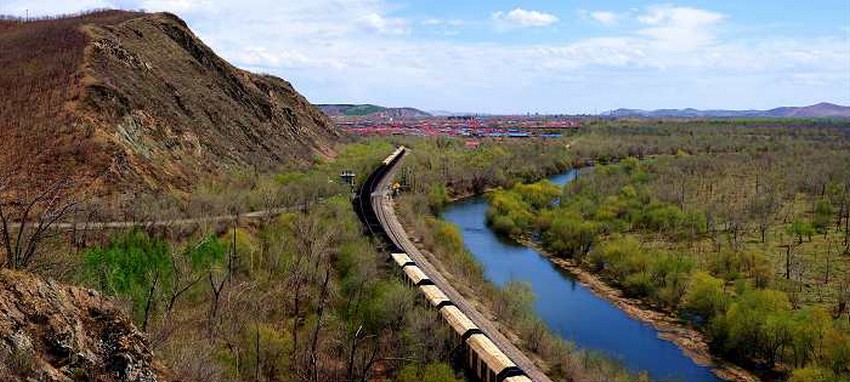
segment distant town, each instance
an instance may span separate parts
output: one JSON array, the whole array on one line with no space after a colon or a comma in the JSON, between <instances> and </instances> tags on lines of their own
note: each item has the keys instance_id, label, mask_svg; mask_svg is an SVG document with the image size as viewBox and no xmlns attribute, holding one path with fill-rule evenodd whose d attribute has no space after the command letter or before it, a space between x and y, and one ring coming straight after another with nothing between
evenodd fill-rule
<instances>
[{"instance_id":1,"label":"distant town","mask_svg":"<svg viewBox=\"0 0 850 382\"><path fill-rule=\"evenodd\" d=\"M319 104L319 108L332 119L337 126L351 134L365 136L387 136L394 135L417 136L441 136L479 138L507 138L511 139L534 138L560 138L566 130L579 128L583 122L590 120L645 119L685 120L696 119L808 119L850 119L850 107L826 103L800 107L781 107L768 110L713 110L679 109L646 110L634 109L617 109L594 115L571 115L565 114L545 115L539 114L507 115L432 113L409 107L394 108L368 104ZM475 145L474 141L468 140L467 145Z\"/></svg>"},{"instance_id":2,"label":"distant town","mask_svg":"<svg viewBox=\"0 0 850 382\"><path fill-rule=\"evenodd\" d=\"M557 138L563 135L564 130L575 129L581 126L583 117L571 116L543 116L530 115L526 116L437 116L399 119L391 118L383 118L379 116L352 117L337 117L333 118L339 127L354 135L375 136L405 135L410 136L444 136L478 138L511 138L518 139L535 137L542 138Z\"/></svg>"}]
</instances>

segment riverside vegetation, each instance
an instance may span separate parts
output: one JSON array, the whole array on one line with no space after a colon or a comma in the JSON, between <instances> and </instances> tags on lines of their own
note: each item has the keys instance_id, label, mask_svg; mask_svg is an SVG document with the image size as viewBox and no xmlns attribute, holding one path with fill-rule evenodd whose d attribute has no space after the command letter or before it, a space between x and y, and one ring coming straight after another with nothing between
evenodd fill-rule
<instances>
[{"instance_id":1,"label":"riverside vegetation","mask_svg":"<svg viewBox=\"0 0 850 382\"><path fill-rule=\"evenodd\" d=\"M436 139L404 139L403 143L412 149L401 165L397 178L408 184L409 189L397 199L396 210L407 230L420 240L419 246L437 267L443 269L456 288L468 298L479 303L485 314L493 316L512 339L534 359L553 380L591 380L624 381L648 380L648 375L628 372L623 366L600 353L581 350L552 332L533 311L534 296L527 283L511 282L501 289L486 281L482 267L464 247L461 234L455 226L436 217L436 213L454 198L480 193L490 188L539 179L549 174L565 171L572 164L566 141L487 141L474 150L469 150L458 140L440 138Z\"/></svg>"},{"instance_id":2,"label":"riverside vegetation","mask_svg":"<svg viewBox=\"0 0 850 382\"><path fill-rule=\"evenodd\" d=\"M68 216L96 221L115 215L138 223L138 228L109 234L78 230L40 242L38 253L17 267L67 282L93 287L118 300L149 338L153 350L175 377L185 380L340 380L455 381L458 373L450 367L457 352L446 328L413 288L406 287L385 263L386 255L376 252L374 244L364 237L346 196L350 189L337 181L340 171L353 170L361 183L394 146L383 139L345 145L333 161L318 160L311 169L290 169L266 176L248 170L201 183L188 200L162 195L93 200ZM565 142L501 144L491 141L478 150L468 150L456 139L402 139L413 148L413 156L403 161L402 178L413 187L401 204L424 199L426 212L447 202L450 192L477 193L496 184L529 181L569 167ZM564 380L602 379L627 381L635 377L599 354L580 351L549 333L544 324L531 313L532 295L524 284L512 284L504 292L485 283L479 266L464 251L457 230L433 218L424 218L430 228L440 232L439 248L458 262L465 273L455 272L461 282L466 277L487 292L494 312L518 330L526 347L543 357L554 377ZM233 215L233 221L200 221L191 225L152 225L145 222ZM283 214L251 219L238 218L243 212L288 207Z\"/></svg>"},{"instance_id":3,"label":"riverside vegetation","mask_svg":"<svg viewBox=\"0 0 850 382\"><path fill-rule=\"evenodd\" d=\"M368 379L454 381L458 376L450 366L454 349L435 313L425 307L415 289L406 287L384 263L385 255L377 252L372 242L364 238L347 198L349 188L339 183L338 174L345 169L356 172L360 183L399 142L413 148L397 176L408 187L396 205L407 227L418 236L437 264L448 272L461 291L475 290L483 309L496 316L512 337L557 380L633 380L647 376L634 374L600 354L580 350L551 333L531 311L533 297L526 284L512 283L502 290L486 282L479 264L465 251L458 230L433 215L453 198L534 181L590 160L601 162L630 155L647 156L675 153L736 152L761 139L762 129L789 140L797 133L835 146L834 127L815 122L817 129L767 128L762 125L740 127L692 125L593 124L559 140L485 141L475 150L467 149L460 140L440 138L412 138L376 139L343 145L333 161L317 160L310 168L298 167L263 176L250 169L204 181L189 196L165 194L94 200L74 205L63 219L81 222L120 218L138 223L138 228L114 233L73 230L61 236L34 237L28 232L7 239L13 247L28 247L27 241L38 240L35 250L14 267L98 289L117 300L145 332L156 354L175 377L185 380L364 380ZM192 225L146 225L146 221L231 215L232 221L198 221ZM287 207L282 214L249 219L238 218L246 212ZM844 274L833 246L830 270L831 286ZM727 303L734 303L736 282L723 283ZM802 246L795 247L792 255L802 254L810 240L804 233ZM800 371L821 374L833 372L826 366ZM816 243L823 236L812 234Z\"/></svg>"},{"instance_id":4,"label":"riverside vegetation","mask_svg":"<svg viewBox=\"0 0 850 382\"><path fill-rule=\"evenodd\" d=\"M503 236L535 240L554 256L571 258L623 290L627 296L641 298L661 310L674 312L706 332L714 352L743 365L768 378L787 377L794 381L850 380L850 323L846 306L850 295L850 145L847 127L827 122L744 121L653 125L649 123L597 124L577 143L575 151L604 164L585 173L563 190L548 181L516 185L490 193L489 225Z\"/></svg>"}]
</instances>

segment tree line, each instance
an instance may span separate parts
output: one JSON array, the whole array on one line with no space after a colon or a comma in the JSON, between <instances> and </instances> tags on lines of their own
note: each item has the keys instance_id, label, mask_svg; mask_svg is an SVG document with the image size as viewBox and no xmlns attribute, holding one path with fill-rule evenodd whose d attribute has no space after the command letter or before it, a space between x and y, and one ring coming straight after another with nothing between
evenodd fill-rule
<instances>
[{"instance_id":1,"label":"tree line","mask_svg":"<svg viewBox=\"0 0 850 382\"><path fill-rule=\"evenodd\" d=\"M548 181L518 185L491 193L487 221L495 231L505 236L536 238L553 255L578 259L585 267L606 277L630 296L646 299L678 311L682 317L708 332L713 350L735 361L785 373L797 379L812 375L845 379L850 371L850 324L846 308L850 283L850 251L847 246L847 200L850 195L850 160L846 139L823 140L830 132L802 132L800 137L781 129L746 133L762 137L730 152L688 154L680 148L668 155L649 157L642 161L634 157L609 159L617 164L596 166L563 190Z\"/></svg>"}]
</instances>

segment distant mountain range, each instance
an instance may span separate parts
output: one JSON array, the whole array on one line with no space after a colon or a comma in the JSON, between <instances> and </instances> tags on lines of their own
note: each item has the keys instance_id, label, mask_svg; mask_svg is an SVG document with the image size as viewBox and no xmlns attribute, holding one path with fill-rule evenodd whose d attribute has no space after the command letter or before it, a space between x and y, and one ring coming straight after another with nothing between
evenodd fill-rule
<instances>
[{"instance_id":1,"label":"distant mountain range","mask_svg":"<svg viewBox=\"0 0 850 382\"><path fill-rule=\"evenodd\" d=\"M622 108L600 114L611 117L672 118L850 118L850 106L843 106L825 102L803 107L781 107L768 110L701 110L692 108L680 109L666 109L650 110ZM364 117L386 119L404 119L433 117L470 116L470 115L485 116L490 114L445 111L441 110L427 111L409 107L393 108L370 104L318 104L319 109L327 115L333 117Z\"/></svg>"},{"instance_id":2,"label":"distant mountain range","mask_svg":"<svg viewBox=\"0 0 850 382\"><path fill-rule=\"evenodd\" d=\"M400 108L393 108L369 104L318 104L319 109L329 116L334 117L368 117L393 118L397 119L430 117L432 114L413 108L406 107Z\"/></svg>"},{"instance_id":3,"label":"distant mountain range","mask_svg":"<svg viewBox=\"0 0 850 382\"><path fill-rule=\"evenodd\" d=\"M826 103L819 103L814 105L799 107L781 107L768 110L699 110L691 108L683 109L663 109L650 111L637 109L618 109L602 114L607 116L622 117L667 117L690 118L830 118L850 118L850 107Z\"/></svg>"}]
</instances>

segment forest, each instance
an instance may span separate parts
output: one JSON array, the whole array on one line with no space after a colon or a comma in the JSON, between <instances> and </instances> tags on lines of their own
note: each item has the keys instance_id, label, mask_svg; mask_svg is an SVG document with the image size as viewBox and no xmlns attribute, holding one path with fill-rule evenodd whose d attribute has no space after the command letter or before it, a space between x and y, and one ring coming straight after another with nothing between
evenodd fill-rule
<instances>
[{"instance_id":1,"label":"forest","mask_svg":"<svg viewBox=\"0 0 850 382\"><path fill-rule=\"evenodd\" d=\"M577 135L574 152L588 164L598 164L581 172L580 178L563 189L546 181L495 190L489 194L488 224L499 234L517 239L536 241L551 255L573 259L630 295L664 311L669 311L708 334L712 350L764 376L786 376L795 381L850 379L850 322L846 306L850 295L850 216L850 149L847 128L827 123L790 126L779 123L756 122L717 126L692 124L678 131L668 126L618 126L599 124L586 135ZM658 137L652 133L667 130L669 137Z\"/></svg>"},{"instance_id":2,"label":"forest","mask_svg":"<svg viewBox=\"0 0 850 382\"><path fill-rule=\"evenodd\" d=\"M3 203L3 232L12 232L7 223L34 211L51 219L24 226L21 235L0 235L15 256L4 259L4 266L99 290L118 302L147 336L156 355L180 380L323 381L357 381L381 379L399 381L459 381L463 372L456 367L457 343L417 290L404 284L376 243L364 235L349 201L353 189L339 178L341 171L355 172L358 185L399 142L375 139L341 145L333 161L316 160L310 168L293 167L266 174L244 169L203 182L187 197L178 194L136 195L82 199L71 197L65 184L58 184L42 194L19 203ZM415 138L404 142L416 147L417 156L444 152L442 164L423 171L406 170L407 182L434 207L447 202L453 189L472 194L493 186L495 178L503 185L536 179L569 167L564 144L491 144L479 151L469 151L456 140ZM522 285L506 292L488 287L501 316L509 317L536 338L535 349L561 364L564 375L606 375L622 381L634 379L618 365L597 354L580 351L548 334L544 325L530 313L532 297ZM430 224L446 235L445 248L463 256L463 246L453 228L429 218ZM116 219L132 223L132 228L97 229L96 223ZM52 225L72 221L79 223L60 235L50 234ZM521 167L511 165L519 157L540 159ZM484 282L475 262L466 257L466 266ZM180 224L178 219L195 219L192 224ZM270 212L248 217L250 211ZM451 171L443 171L441 165L451 165Z\"/></svg>"},{"instance_id":3,"label":"forest","mask_svg":"<svg viewBox=\"0 0 850 382\"><path fill-rule=\"evenodd\" d=\"M435 311L385 263L387 258L363 232L349 201L350 186L339 183L339 168L352 169L365 177L393 147L385 142L345 144L333 163L317 162L310 170L285 170L272 174L237 173L201 184L188 200L166 195L156 195L77 201L57 189L20 206L5 203L0 211L4 234L12 229L5 223L28 212L27 207L59 222L78 221L84 226L59 234L40 234L50 230L49 224L40 222L25 226L20 235L1 235L9 248L34 248L30 255L4 259L3 265L101 291L121 305L146 337L153 351L175 379L194 381L221 380L270 381L361 381L385 378L401 381L459 381L459 375L451 366L455 345ZM130 222L137 222L134 227L110 229L85 229L86 221L100 221L118 213ZM179 217L198 218L193 224L151 224ZM242 216L245 212L275 208L279 210L252 218ZM204 217L230 216L226 219L203 220ZM26 370L11 371L26 376Z\"/></svg>"},{"instance_id":4,"label":"forest","mask_svg":"<svg viewBox=\"0 0 850 382\"><path fill-rule=\"evenodd\" d=\"M333 380L457 381L462 375L455 365L456 345L416 290L403 284L372 240L365 236L348 200L353 189L338 177L342 171L354 171L358 185L398 143L412 148L396 175L403 189L395 208L428 257L484 312L498 317L503 329L556 380L649 380L600 353L580 349L552 332L532 311L534 296L527 285L516 281L501 289L488 282L476 260L465 249L458 229L435 216L451 200L482 193L490 195L490 226L508 237L536 240L555 255L575 258L616 286L704 329L718 354L801 381L845 377L850 356L847 314L848 283L847 224L847 128L829 121L745 121L737 124L706 122L597 121L555 140L486 140L474 150L453 138L398 137L355 141L341 145L334 160L316 159L311 167L283 168L267 175L244 169L200 183L190 195L166 194L73 200L61 184L24 203L4 204L3 222L34 210L47 211L52 219L26 228L21 235L3 236L3 243L15 257L4 259L5 266L100 290L120 303L148 337L154 351L172 373L183 380L310 381ZM552 174L592 165L565 191L540 179ZM84 229L91 224L117 219L136 223L134 228ZM75 221L82 227L51 235L45 224ZM184 218L198 219L196 224L176 224ZM270 213L247 216L252 210Z\"/></svg>"}]
</instances>

